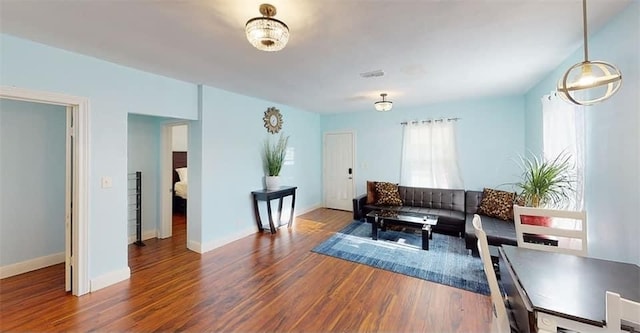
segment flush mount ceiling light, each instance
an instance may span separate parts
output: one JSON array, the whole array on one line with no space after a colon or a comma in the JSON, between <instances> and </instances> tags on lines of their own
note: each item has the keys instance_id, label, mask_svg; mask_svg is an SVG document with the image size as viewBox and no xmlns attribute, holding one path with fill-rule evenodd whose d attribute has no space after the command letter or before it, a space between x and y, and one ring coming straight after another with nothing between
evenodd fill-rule
<instances>
[{"instance_id":1,"label":"flush mount ceiling light","mask_svg":"<svg viewBox=\"0 0 640 333\"><path fill-rule=\"evenodd\" d=\"M587 19L586 0L583 0L583 27L584 49L584 61L576 64L569 68L564 75L560 79L557 86L557 90L562 98L572 103L579 105L591 105L606 100L617 92L621 85L622 79L621 71L613 65L602 61L588 61L588 55L587 32Z\"/></svg>"},{"instance_id":2,"label":"flush mount ceiling light","mask_svg":"<svg viewBox=\"0 0 640 333\"><path fill-rule=\"evenodd\" d=\"M380 95L383 99L374 103L374 106L376 110L382 112L389 111L392 109L393 103L390 101L384 100L387 95L386 93L381 93Z\"/></svg>"},{"instance_id":3,"label":"flush mount ceiling light","mask_svg":"<svg viewBox=\"0 0 640 333\"><path fill-rule=\"evenodd\" d=\"M263 17L256 17L248 20L245 26L246 37L251 44L258 49L264 51L279 51L285 47L289 38L289 29L287 25L281 21L272 17L276 15L276 9L273 5L267 4L261 4L259 10Z\"/></svg>"}]
</instances>

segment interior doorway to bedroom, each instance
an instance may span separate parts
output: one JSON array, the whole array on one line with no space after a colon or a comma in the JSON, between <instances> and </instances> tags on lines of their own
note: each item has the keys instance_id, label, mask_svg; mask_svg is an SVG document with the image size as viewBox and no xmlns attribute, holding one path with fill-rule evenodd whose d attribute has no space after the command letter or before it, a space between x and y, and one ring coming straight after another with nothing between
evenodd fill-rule
<instances>
[{"instance_id":1,"label":"interior doorway to bedroom","mask_svg":"<svg viewBox=\"0 0 640 333\"><path fill-rule=\"evenodd\" d=\"M174 255L174 250L187 248L186 234L187 230L187 209L186 198L188 198L187 176L187 136L188 122L169 118L129 113L128 118L127 163L128 185L128 244L129 263L132 275L137 274L140 267L137 265L141 257L152 256L156 262L160 262ZM138 199L136 172L141 174L141 198ZM138 227L137 205L140 200L140 227ZM161 253L153 251L160 244L165 249ZM138 242L139 236L142 242Z\"/></svg>"},{"instance_id":2,"label":"interior doorway to bedroom","mask_svg":"<svg viewBox=\"0 0 640 333\"><path fill-rule=\"evenodd\" d=\"M162 183L163 189L161 193L162 210L161 226L159 232L159 238L168 238L177 233L186 234L188 219L188 199L189 195L188 178L188 162L189 158L188 139L189 127L188 122L182 121L168 121L164 123L162 131L162 151L161 155L162 167ZM186 246L186 236L185 238L184 246Z\"/></svg>"},{"instance_id":3,"label":"interior doorway to bedroom","mask_svg":"<svg viewBox=\"0 0 640 333\"><path fill-rule=\"evenodd\" d=\"M178 230L186 232L187 212L188 184L188 127L185 123L178 125L171 125L172 143L172 188L172 236Z\"/></svg>"}]
</instances>

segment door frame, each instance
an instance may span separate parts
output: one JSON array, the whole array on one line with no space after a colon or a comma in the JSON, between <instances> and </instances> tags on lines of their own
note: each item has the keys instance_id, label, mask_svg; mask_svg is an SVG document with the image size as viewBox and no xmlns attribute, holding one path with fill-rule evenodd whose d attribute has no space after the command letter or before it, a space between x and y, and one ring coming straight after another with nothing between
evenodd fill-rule
<instances>
[{"instance_id":1,"label":"door frame","mask_svg":"<svg viewBox=\"0 0 640 333\"><path fill-rule=\"evenodd\" d=\"M356 194L356 154L357 156L356 147L356 132L353 130L343 130L341 131L334 131L324 132L323 134L322 149L323 153L322 157L323 161L322 175L323 183L322 181L323 195L323 206L327 207L326 206L326 198L327 196L325 183L327 178L325 160L326 162L326 139L327 135L344 134L350 134L352 138L352 164L353 168L352 173L353 178L352 187L352 192L355 197Z\"/></svg>"},{"instance_id":2,"label":"door frame","mask_svg":"<svg viewBox=\"0 0 640 333\"><path fill-rule=\"evenodd\" d=\"M179 120L170 120L162 124L161 139L161 187L160 191L161 197L161 222L160 229L158 233L158 238L167 238L172 236L173 196L173 170L172 151L173 127L183 125L187 125L187 135L189 136L190 130L189 121ZM187 160L190 160L189 148L191 140L187 136ZM190 197L190 190L188 186L187 191L187 197ZM189 209L188 203L186 208Z\"/></svg>"},{"instance_id":3,"label":"door frame","mask_svg":"<svg viewBox=\"0 0 640 333\"><path fill-rule=\"evenodd\" d=\"M64 106L71 110L74 121L72 132L74 138L73 165L74 171L71 189L68 185L71 179L66 179L67 188L65 197L70 199L74 203L70 212L74 218L71 230L71 247L65 244L65 248L74 252L71 257L67 252L65 257L70 259L73 268L71 276L72 294L76 296L80 296L89 292L88 264L89 260L88 253L89 240L88 236L89 214L89 183L90 172L89 168L90 154L89 128L90 110L88 98L74 96L56 93L6 86L0 86L0 98ZM65 225L70 218L68 206L65 218Z\"/></svg>"}]
</instances>

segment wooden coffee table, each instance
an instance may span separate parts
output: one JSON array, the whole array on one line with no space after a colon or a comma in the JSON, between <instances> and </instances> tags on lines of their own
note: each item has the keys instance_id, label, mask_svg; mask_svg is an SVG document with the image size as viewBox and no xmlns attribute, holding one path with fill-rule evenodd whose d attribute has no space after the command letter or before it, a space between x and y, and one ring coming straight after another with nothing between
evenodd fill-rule
<instances>
[{"instance_id":1,"label":"wooden coffee table","mask_svg":"<svg viewBox=\"0 0 640 333\"><path fill-rule=\"evenodd\" d=\"M429 250L429 240L432 239L432 226L437 225L438 220L438 216L434 215L429 215L407 212L393 212L375 210L370 212L366 215L367 221L372 224L372 240L378 240L378 230L385 231L388 226L402 226L421 231L422 235L422 250Z\"/></svg>"}]
</instances>

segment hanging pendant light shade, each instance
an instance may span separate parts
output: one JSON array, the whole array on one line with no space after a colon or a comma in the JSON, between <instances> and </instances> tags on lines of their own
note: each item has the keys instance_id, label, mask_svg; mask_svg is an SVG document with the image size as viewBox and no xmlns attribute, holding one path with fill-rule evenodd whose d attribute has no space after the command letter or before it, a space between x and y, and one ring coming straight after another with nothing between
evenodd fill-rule
<instances>
[{"instance_id":1,"label":"hanging pendant light shade","mask_svg":"<svg viewBox=\"0 0 640 333\"><path fill-rule=\"evenodd\" d=\"M587 19L586 0L583 0L583 27L584 49L584 61L576 64L569 68L560 79L557 86L557 90L562 98L572 103L579 105L591 105L606 100L618 91L622 82L622 75L618 68L611 64L601 61L588 61L588 54L587 31Z\"/></svg>"},{"instance_id":2,"label":"hanging pendant light shade","mask_svg":"<svg viewBox=\"0 0 640 333\"><path fill-rule=\"evenodd\" d=\"M246 37L251 44L258 49L264 51L279 51L285 47L289 38L289 29L287 25L281 21L272 17L276 15L276 8L269 4L263 4L258 8L263 17L256 17L248 20L245 26Z\"/></svg>"},{"instance_id":3,"label":"hanging pendant light shade","mask_svg":"<svg viewBox=\"0 0 640 333\"><path fill-rule=\"evenodd\" d=\"M377 111L382 112L390 111L393 107L393 103L390 101L384 100L387 95L386 93L381 93L380 95L383 99L374 103L374 106Z\"/></svg>"}]
</instances>

